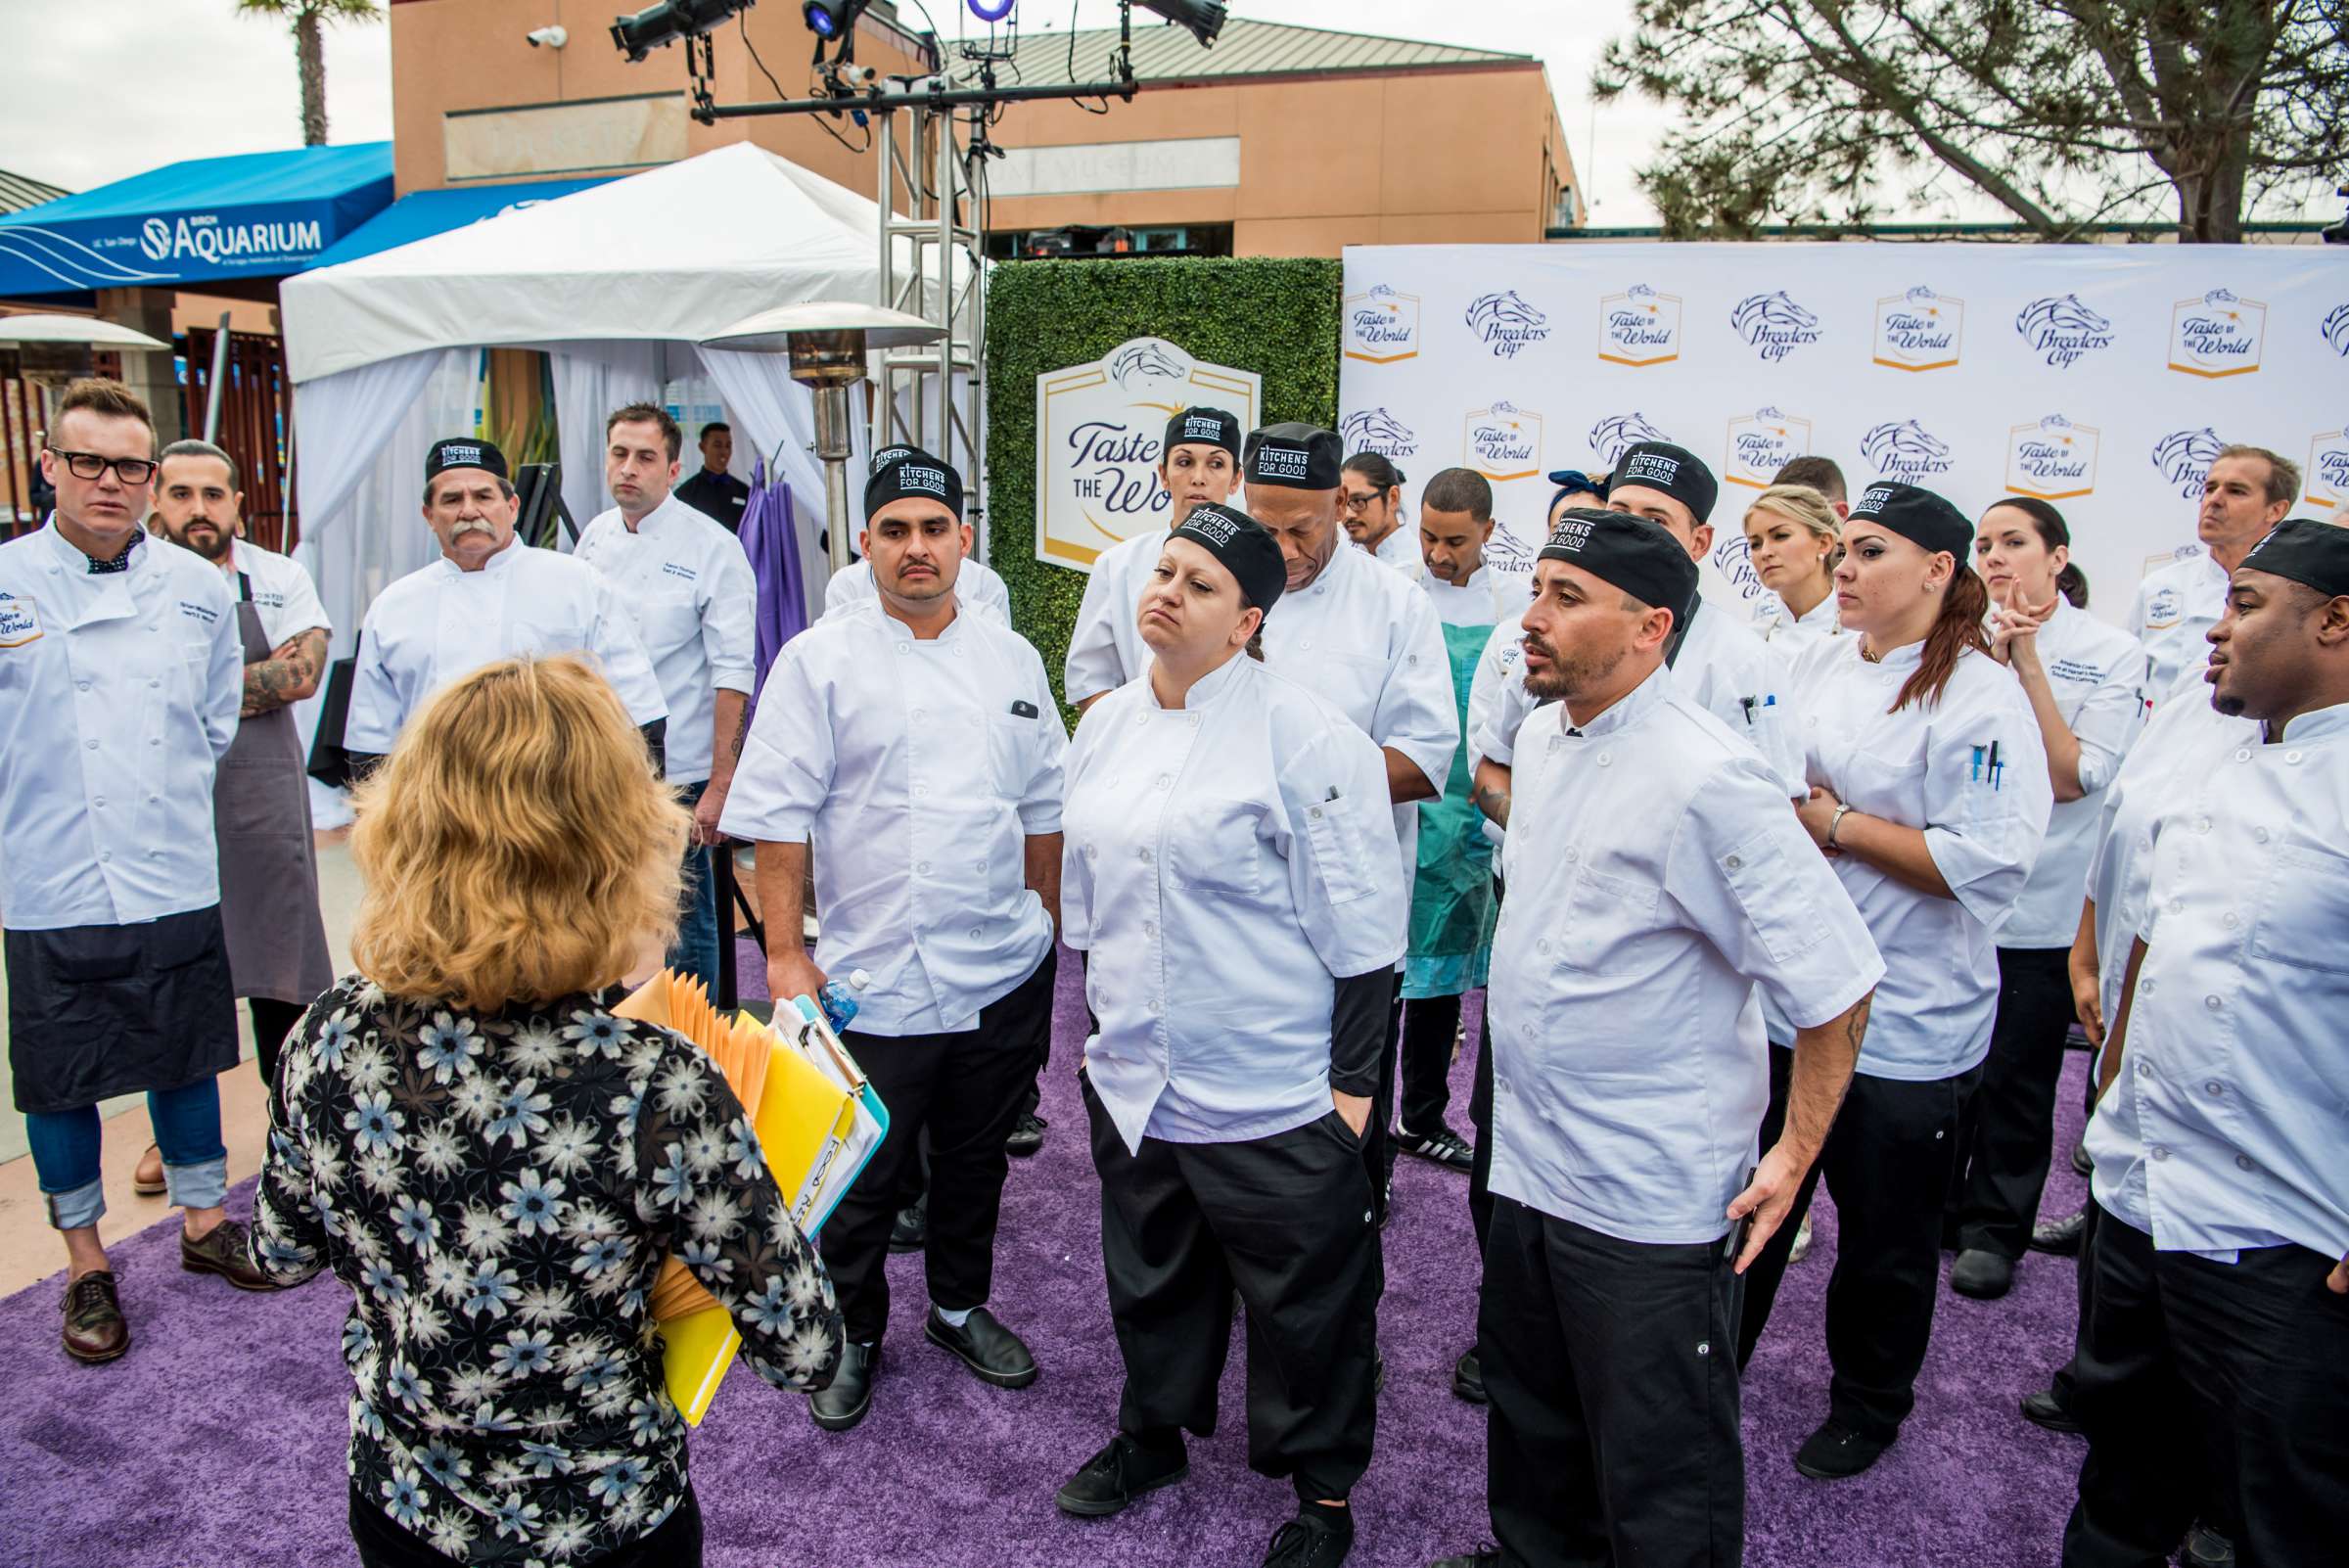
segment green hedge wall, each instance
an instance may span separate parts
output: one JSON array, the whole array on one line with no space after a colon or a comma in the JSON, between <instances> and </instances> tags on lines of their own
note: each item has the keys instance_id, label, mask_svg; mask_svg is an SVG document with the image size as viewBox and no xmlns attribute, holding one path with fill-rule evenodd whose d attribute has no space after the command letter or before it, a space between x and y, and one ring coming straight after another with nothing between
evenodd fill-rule
<instances>
[{"instance_id":1,"label":"green hedge wall","mask_svg":"<svg viewBox=\"0 0 2349 1568\"><path fill-rule=\"evenodd\" d=\"M1007 581L1015 609L1015 627L1036 647L1059 693L1063 662L1085 580L1082 574L1036 559L1036 376L1094 359L1133 337L1165 338L1199 359L1260 374L1265 421L1308 421L1334 428L1337 414L1342 264L1331 258L1166 258L1091 261L1059 260L999 263L992 271L987 304L988 423L990 563Z\"/></svg>"}]
</instances>

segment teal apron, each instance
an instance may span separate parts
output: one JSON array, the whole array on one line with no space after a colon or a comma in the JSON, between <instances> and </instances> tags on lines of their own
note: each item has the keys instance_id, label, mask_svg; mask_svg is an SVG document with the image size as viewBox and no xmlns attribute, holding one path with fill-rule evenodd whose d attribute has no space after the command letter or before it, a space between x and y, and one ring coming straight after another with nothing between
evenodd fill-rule
<instances>
[{"instance_id":1,"label":"teal apron","mask_svg":"<svg viewBox=\"0 0 2349 1568\"><path fill-rule=\"evenodd\" d=\"M1403 996L1407 999L1462 994L1486 984L1496 916L1492 888L1492 846L1483 831L1483 814L1471 801L1466 711L1474 672L1494 628L1446 624L1441 627L1449 655L1462 740L1455 750L1440 801L1420 802L1416 882L1412 898Z\"/></svg>"}]
</instances>

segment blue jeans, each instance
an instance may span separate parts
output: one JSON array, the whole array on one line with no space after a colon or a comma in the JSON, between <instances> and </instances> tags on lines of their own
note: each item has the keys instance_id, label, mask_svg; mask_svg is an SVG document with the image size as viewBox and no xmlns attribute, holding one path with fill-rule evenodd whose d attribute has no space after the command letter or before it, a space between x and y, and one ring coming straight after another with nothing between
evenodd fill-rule
<instances>
[{"instance_id":1,"label":"blue jeans","mask_svg":"<svg viewBox=\"0 0 2349 1568\"><path fill-rule=\"evenodd\" d=\"M684 883L682 911L676 938L665 960L675 973L697 979L714 994L716 980L719 920L714 901L710 856L714 852L697 846L689 847L684 859ZM680 801L689 811L697 806L706 789L706 781L683 786Z\"/></svg>"},{"instance_id":2,"label":"blue jeans","mask_svg":"<svg viewBox=\"0 0 2349 1568\"><path fill-rule=\"evenodd\" d=\"M207 1077L183 1086L148 1093L150 1116L161 1155L171 1203L184 1208L213 1208L222 1205L226 1190L226 1165L216 1078ZM25 1113L28 1139L40 1189L46 1196L52 1225L60 1229L93 1226L105 1211L100 1166L102 1117L95 1106L60 1113Z\"/></svg>"}]
</instances>

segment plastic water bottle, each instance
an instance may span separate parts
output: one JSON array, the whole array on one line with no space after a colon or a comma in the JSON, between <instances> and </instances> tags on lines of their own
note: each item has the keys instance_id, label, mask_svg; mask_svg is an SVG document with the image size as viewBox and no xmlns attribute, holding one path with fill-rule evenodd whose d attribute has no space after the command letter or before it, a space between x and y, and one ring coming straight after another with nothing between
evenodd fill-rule
<instances>
[{"instance_id":1,"label":"plastic water bottle","mask_svg":"<svg viewBox=\"0 0 2349 1568\"><path fill-rule=\"evenodd\" d=\"M854 993L870 987L869 972L858 969L852 972L846 985L837 980L827 982L816 997L830 1027L836 1035L845 1032L859 1010L859 1003Z\"/></svg>"}]
</instances>

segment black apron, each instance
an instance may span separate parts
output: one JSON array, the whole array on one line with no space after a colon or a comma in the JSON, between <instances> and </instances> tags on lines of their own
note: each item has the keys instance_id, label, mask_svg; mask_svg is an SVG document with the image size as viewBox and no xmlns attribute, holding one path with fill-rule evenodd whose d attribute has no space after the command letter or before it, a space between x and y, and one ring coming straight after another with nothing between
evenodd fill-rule
<instances>
[{"instance_id":1,"label":"black apron","mask_svg":"<svg viewBox=\"0 0 2349 1568\"><path fill-rule=\"evenodd\" d=\"M307 785L299 738L291 707L242 718L233 744L217 765L213 789L222 914L235 995L305 1004L331 986L335 977L321 913ZM246 574L239 574L238 623L248 667L272 657Z\"/></svg>"},{"instance_id":2,"label":"black apron","mask_svg":"<svg viewBox=\"0 0 2349 1568\"><path fill-rule=\"evenodd\" d=\"M6 932L5 954L9 984L10 1052L17 1109L29 1114L80 1110L118 1095L176 1087L234 1069L240 1054L235 1001L218 905L142 923Z\"/></svg>"}]
</instances>

